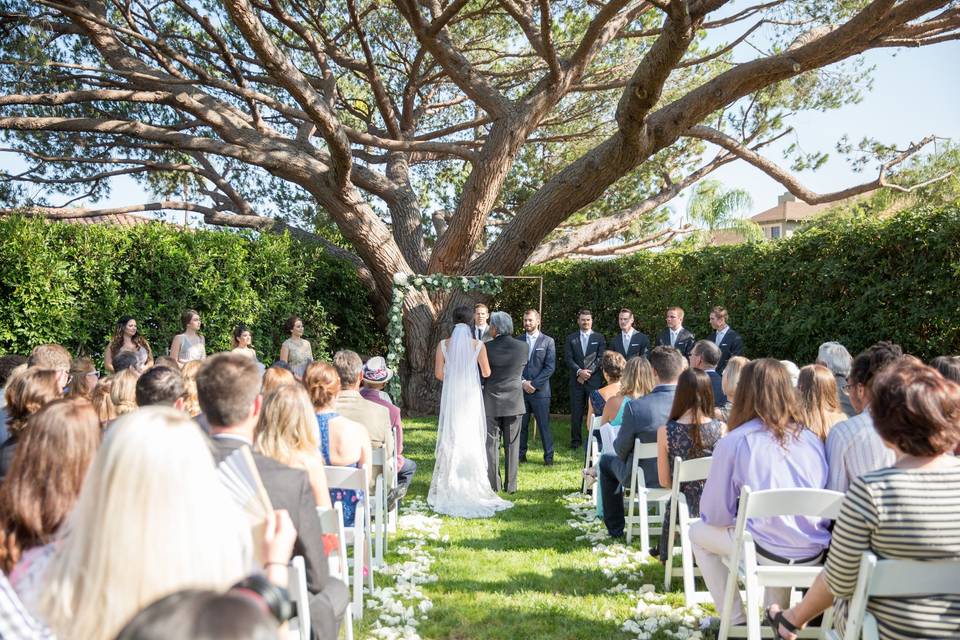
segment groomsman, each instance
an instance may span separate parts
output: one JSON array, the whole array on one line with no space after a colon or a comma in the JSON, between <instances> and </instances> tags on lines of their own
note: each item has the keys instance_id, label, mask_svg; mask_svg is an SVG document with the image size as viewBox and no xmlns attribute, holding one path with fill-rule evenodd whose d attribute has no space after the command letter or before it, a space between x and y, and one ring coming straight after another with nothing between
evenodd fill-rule
<instances>
[{"instance_id":1,"label":"groomsman","mask_svg":"<svg viewBox=\"0 0 960 640\"><path fill-rule=\"evenodd\" d=\"M577 319L579 330L567 336L565 346L565 361L570 370L569 386L570 392L571 426L571 448L579 448L582 443L583 422L590 392L603 386L603 378L600 369L601 359L607 345L603 335L592 331L592 311L582 308L578 313Z\"/></svg>"},{"instance_id":2,"label":"groomsman","mask_svg":"<svg viewBox=\"0 0 960 640\"><path fill-rule=\"evenodd\" d=\"M666 322L667 328L657 336L656 346L669 346L678 350L685 358L689 356L695 340L695 335L682 326L684 315L684 310L679 306L669 307L666 311Z\"/></svg>"},{"instance_id":3,"label":"groomsman","mask_svg":"<svg viewBox=\"0 0 960 640\"><path fill-rule=\"evenodd\" d=\"M648 356L650 345L648 337L644 333L634 330L634 314L629 308L622 308L618 315L618 322L621 332L610 340L610 349L619 353L627 360L635 356Z\"/></svg>"},{"instance_id":4,"label":"groomsman","mask_svg":"<svg viewBox=\"0 0 960 640\"><path fill-rule=\"evenodd\" d=\"M528 444L530 415L535 418L543 447L545 465L549 466L553 464L554 451L549 412L551 394L550 379L556 368L556 356L554 339L539 332L540 322L540 313L534 309L527 309L523 316L524 336L518 336L517 340L524 341L528 349L528 358L522 374L522 383L526 413L523 415L521 426L519 460L525 463Z\"/></svg>"},{"instance_id":5,"label":"groomsman","mask_svg":"<svg viewBox=\"0 0 960 640\"><path fill-rule=\"evenodd\" d=\"M711 311L709 318L710 325L715 331L706 337L720 348L721 356L716 368L718 373L722 373L730 357L743 355L745 350L742 337L728 326L728 312L723 306L715 306Z\"/></svg>"},{"instance_id":6,"label":"groomsman","mask_svg":"<svg viewBox=\"0 0 960 640\"><path fill-rule=\"evenodd\" d=\"M490 334L488 322L490 315L488 307L482 303L477 303L474 307L474 323L472 329L474 338L484 342L488 342L493 339Z\"/></svg>"}]
</instances>

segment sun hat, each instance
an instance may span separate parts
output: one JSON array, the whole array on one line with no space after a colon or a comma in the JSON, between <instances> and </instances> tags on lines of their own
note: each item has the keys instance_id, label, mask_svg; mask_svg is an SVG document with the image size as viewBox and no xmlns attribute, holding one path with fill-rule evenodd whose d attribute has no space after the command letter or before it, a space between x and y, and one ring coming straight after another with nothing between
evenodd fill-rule
<instances>
[{"instance_id":1,"label":"sun hat","mask_svg":"<svg viewBox=\"0 0 960 640\"><path fill-rule=\"evenodd\" d=\"M393 373L387 366L385 358L380 356L376 356L369 359L364 365L362 371L363 381L380 384L389 381Z\"/></svg>"}]
</instances>

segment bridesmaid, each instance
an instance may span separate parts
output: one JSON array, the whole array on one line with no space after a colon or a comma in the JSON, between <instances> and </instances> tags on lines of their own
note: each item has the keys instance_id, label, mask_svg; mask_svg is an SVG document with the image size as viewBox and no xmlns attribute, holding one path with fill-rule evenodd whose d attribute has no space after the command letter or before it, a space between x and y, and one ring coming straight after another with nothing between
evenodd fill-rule
<instances>
[{"instance_id":1,"label":"bridesmaid","mask_svg":"<svg viewBox=\"0 0 960 640\"><path fill-rule=\"evenodd\" d=\"M198 333L201 326L201 318L196 310L188 309L181 316L181 322L184 332L174 337L170 350L170 356L177 361L181 368L190 361L206 359L205 338Z\"/></svg>"},{"instance_id":2,"label":"bridesmaid","mask_svg":"<svg viewBox=\"0 0 960 640\"><path fill-rule=\"evenodd\" d=\"M107 371L114 373L113 359L123 351L128 351L136 354L138 367L143 371L153 365L153 355L148 342L138 331L137 321L131 316L123 316L116 324L114 334L104 353L104 366Z\"/></svg>"},{"instance_id":3,"label":"bridesmaid","mask_svg":"<svg viewBox=\"0 0 960 640\"><path fill-rule=\"evenodd\" d=\"M289 365L297 379L303 379L307 365L314 361L310 342L302 338L304 331L304 325L302 319L296 315L292 315L286 322L284 327L289 333L291 337L282 343L279 359Z\"/></svg>"}]
</instances>

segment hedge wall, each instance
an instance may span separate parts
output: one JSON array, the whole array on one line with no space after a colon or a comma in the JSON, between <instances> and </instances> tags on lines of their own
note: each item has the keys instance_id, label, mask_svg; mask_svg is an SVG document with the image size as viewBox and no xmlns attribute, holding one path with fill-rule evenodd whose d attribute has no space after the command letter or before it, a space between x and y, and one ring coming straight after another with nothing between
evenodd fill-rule
<instances>
[{"instance_id":1,"label":"hedge wall","mask_svg":"<svg viewBox=\"0 0 960 640\"><path fill-rule=\"evenodd\" d=\"M730 325L744 336L748 357L771 356L804 364L814 361L819 344L827 340L840 340L853 354L880 339L890 339L902 345L905 350L926 360L939 354L960 353L960 207L905 212L883 220L840 220L779 241L639 255L604 262L562 261L526 269L523 274L544 276L543 330L558 342L558 371L552 380L554 413L568 411L568 371L563 362L563 338L576 329L575 318L578 307L589 307L594 313L594 329L610 337L617 333L617 312L623 305L635 311L637 327L652 338L664 328L664 308L677 304L686 310L685 326L701 338L710 332L708 317L711 306L724 305L730 313ZM537 305L536 286L526 281L510 281L497 303L518 321L524 308Z\"/></svg>"},{"instance_id":2,"label":"hedge wall","mask_svg":"<svg viewBox=\"0 0 960 640\"><path fill-rule=\"evenodd\" d=\"M259 357L268 363L277 357L282 341L288 337L281 326L291 313L302 315L315 354L324 354L345 345L364 353L382 349L383 339L373 320L364 289L351 266L326 255L320 247L298 242L287 236L262 235L258 236L212 231L184 231L161 223L127 227L49 223L34 218L13 217L0 220L0 353L27 353L36 343L61 342L74 353L100 357L119 316L134 315L157 356L168 352L173 335L180 332L179 318L183 309L194 308L201 313L208 352L229 349L231 328L241 321L251 327Z\"/></svg>"}]
</instances>

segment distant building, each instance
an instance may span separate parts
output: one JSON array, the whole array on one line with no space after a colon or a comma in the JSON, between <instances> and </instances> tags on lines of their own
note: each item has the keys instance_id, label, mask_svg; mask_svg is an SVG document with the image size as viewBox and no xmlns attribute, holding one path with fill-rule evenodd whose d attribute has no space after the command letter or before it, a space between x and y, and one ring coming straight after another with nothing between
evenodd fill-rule
<instances>
[{"instance_id":1,"label":"distant building","mask_svg":"<svg viewBox=\"0 0 960 640\"><path fill-rule=\"evenodd\" d=\"M799 200L790 193L784 193L778 197L777 205L749 218L761 227L765 239L776 239L792 235L795 230L806 222L832 207L838 203L830 203L811 205Z\"/></svg>"}]
</instances>

